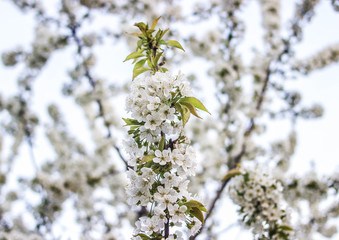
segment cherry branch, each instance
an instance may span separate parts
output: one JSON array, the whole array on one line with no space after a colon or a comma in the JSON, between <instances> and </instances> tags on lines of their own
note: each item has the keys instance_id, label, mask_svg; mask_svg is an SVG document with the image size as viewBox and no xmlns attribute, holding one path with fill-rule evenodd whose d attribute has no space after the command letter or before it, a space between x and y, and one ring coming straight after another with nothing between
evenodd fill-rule
<instances>
[{"instance_id":1,"label":"cherry branch","mask_svg":"<svg viewBox=\"0 0 339 240\"><path fill-rule=\"evenodd\" d=\"M282 55L289 53L289 45L287 40L284 50L277 56L276 60L271 62L267 68L265 78L259 95L255 107L255 109L258 113L261 109L264 101L264 98L268 88L268 84L270 80L271 75L274 71L271 67L273 62L279 63L282 59ZM215 196L213 199L207 214L205 218L205 223L201 227L198 233L191 237L190 236L190 240L194 240L201 233L205 226L207 221L212 214L215 208L216 202L220 199L223 192L225 188L230 180L229 178L224 180L221 185L217 191ZM230 159L230 164L229 169L235 169L247 152L246 148L247 148L245 140L242 145L241 150L237 155ZM250 117L250 125L244 133L244 137L249 137L252 133L256 126L255 121L256 117Z\"/></svg>"},{"instance_id":2,"label":"cherry branch","mask_svg":"<svg viewBox=\"0 0 339 240\"><path fill-rule=\"evenodd\" d=\"M79 28L80 24L73 24L68 26L71 32L71 35L75 42L77 47L77 53L83 61L84 59L85 61L85 57L83 54L83 50L84 46L78 35L77 29ZM112 136L110 128L110 124L106 119L105 114L105 110L101 99L96 99L96 103L99 109L99 116L103 118L105 127L107 132L107 138L111 138ZM92 89L91 90L92 94L94 92L97 84L97 82L93 77L91 73L90 69L87 64L84 64L85 74L84 76L86 77ZM126 159L125 159L121 153L120 149L116 146L114 146L114 148L123 162L126 168L127 169L131 168L128 164Z\"/></svg>"}]
</instances>

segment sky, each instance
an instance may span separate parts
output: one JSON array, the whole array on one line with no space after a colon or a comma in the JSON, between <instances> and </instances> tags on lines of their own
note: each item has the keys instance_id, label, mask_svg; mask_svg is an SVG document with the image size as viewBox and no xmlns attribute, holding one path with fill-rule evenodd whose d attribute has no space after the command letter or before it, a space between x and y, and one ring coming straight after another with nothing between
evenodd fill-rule
<instances>
[{"instance_id":1,"label":"sky","mask_svg":"<svg viewBox=\"0 0 339 240\"><path fill-rule=\"evenodd\" d=\"M298 142L297 150L292 162L292 168L296 170L299 169L311 168L311 162L314 162L318 172L325 174L333 171L335 165L338 171L339 155L339 149L337 143L337 136L339 132L339 112L338 110L339 98L338 92L339 88L339 68L337 64L333 64L324 69L315 71L307 76L301 76L295 81L290 81L286 82L288 89L294 89L300 91L302 98L302 104L309 106L315 103L321 104L324 108L324 117L314 120L299 120L297 124ZM323 1L316 9L315 16L310 24L305 25L303 41L295 47L295 52L297 57L303 59L311 56L331 44L339 43L339 31L337 30L339 21L339 15L334 12L328 1ZM260 46L260 38L254 36L259 35L261 30L258 25L260 18L258 6L255 1L251 1L251 6L249 6L244 14L249 17L245 20L248 31L246 37L251 40L246 42L244 49L249 52L252 44L250 42L255 41L253 45ZM293 13L293 1L282 1L282 26L286 26ZM281 122L273 123L268 131L268 138L273 139L279 136L283 137L286 134L285 129L279 131L278 129L282 127Z\"/></svg>"},{"instance_id":2,"label":"sky","mask_svg":"<svg viewBox=\"0 0 339 240\"><path fill-rule=\"evenodd\" d=\"M300 120L297 125L298 141L297 150L292 162L292 169L296 172L311 168L312 162L315 166L317 171L323 174L330 173L338 169L339 157L338 137L339 131L339 113L338 109L339 99L339 64L314 72L310 75L288 83L288 88L299 90L302 94L304 104L309 105L319 103L324 106L325 112L321 119L313 120ZM72 51L64 53L57 53L48 64L35 83L33 109L39 112L46 112L46 103L57 102L65 108L65 112L72 112L72 115L65 116L70 125L70 129L76 134L86 134L87 123L73 120L81 117L82 112L76 107L70 103L70 99L63 99L58 91L51 91L47 89L61 89L62 85L67 79L65 72L72 64ZM323 1L316 10L316 14L311 24L306 26L304 30L304 41L296 47L296 55L301 58L311 56L329 44L339 43L339 35L338 27L339 19L339 14L335 14L327 0ZM33 38L34 21L32 15L19 12L9 1L0 1L0 8L0 53L17 46L28 47ZM251 47L262 45L258 36L263 33L259 26L261 20L258 5L252 0L243 13L248 31L242 46L243 50L250 52ZM131 72L131 65L122 63L123 58L129 53L125 45L121 45L116 50L101 60L99 71L107 71L114 64L121 73L116 76L123 78L125 70ZM0 63L0 94L8 96L16 92L16 78L21 69L6 68ZM21 150L22 157L17 163L16 170L19 175L27 175L31 166L28 153L29 149L25 146ZM271 123L265 139L272 139L285 136L287 130L279 123ZM39 142L36 150L37 160L41 162L45 159L53 156L46 143ZM292 1L282 1L283 26L285 26L293 11ZM246 239L247 235L241 233L236 229L230 231L240 239ZM98 48L98 55L102 56L105 52L105 48ZM47 120L47 115L43 113L43 120ZM47 149L42 155L39 149ZM125 113L118 113L123 117Z\"/></svg>"}]
</instances>

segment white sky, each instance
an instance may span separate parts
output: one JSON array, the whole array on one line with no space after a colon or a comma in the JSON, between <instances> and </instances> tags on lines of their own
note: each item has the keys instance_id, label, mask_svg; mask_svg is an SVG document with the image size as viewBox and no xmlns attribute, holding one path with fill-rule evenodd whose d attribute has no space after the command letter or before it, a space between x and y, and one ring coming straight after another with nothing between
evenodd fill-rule
<instances>
[{"instance_id":1,"label":"white sky","mask_svg":"<svg viewBox=\"0 0 339 240\"><path fill-rule=\"evenodd\" d=\"M310 169L310 160L314 161L318 171L323 174L332 173L336 168L338 171L339 155L338 139L339 129L339 114L338 110L339 100L339 69L338 64L330 66L323 70L314 72L309 76L300 78L296 81L287 83L290 88L300 90L302 94L304 104L309 105L319 103L324 106L325 112L324 117L317 120L299 121L297 129L298 137L298 145L292 166L294 171L301 172ZM62 98L59 91L52 91L52 89L61 89L62 83L67 82L65 71L73 66L72 51L63 51L55 54L35 83L34 98L34 104L33 108L37 111L46 113L47 103L58 102L59 106L64 106L72 115L66 116L73 133L86 133L87 124L83 121L73 122L77 118L81 118L82 112L71 103L71 99ZM297 56L302 57L310 56L327 45L339 42L339 33L338 29L339 15L334 13L328 1L324 1L316 10L316 15L311 24L304 28L304 40L296 49ZM1 34L0 43L0 53L17 46L28 47L33 38L34 20L30 14L23 14L7 1L0 1L0 30ZM125 78L125 71L131 72L131 64L122 63L123 58L128 54L126 47L122 46L107 55L104 48L98 48L98 56L105 55L104 60L100 60L100 66L97 70L105 72L104 76L108 76L113 65L122 72L117 77ZM252 1L249 6L244 12L244 16L248 16L245 20L248 32L247 40L242 47L249 51L253 45L261 45L258 33L262 34L260 27L261 18L257 4ZM16 77L20 71L4 67L0 63L0 94L8 96L16 92ZM31 168L29 159L28 148L24 147L21 152L23 157L18 160L16 171L21 175L27 175L27 169ZM293 1L282 1L283 26L286 26L287 20L293 13ZM53 153L48 151L42 153L37 149L48 149L47 143L39 142L36 151L36 157L38 161L42 161L49 157L53 157ZM287 131L279 125L271 124L271 131L268 135L268 139L272 139L278 136L284 137ZM247 235L240 234L236 239L247 239ZM119 116L123 117L126 113L118 112ZM237 227L232 234L237 234ZM46 120L45 113L42 120Z\"/></svg>"}]
</instances>

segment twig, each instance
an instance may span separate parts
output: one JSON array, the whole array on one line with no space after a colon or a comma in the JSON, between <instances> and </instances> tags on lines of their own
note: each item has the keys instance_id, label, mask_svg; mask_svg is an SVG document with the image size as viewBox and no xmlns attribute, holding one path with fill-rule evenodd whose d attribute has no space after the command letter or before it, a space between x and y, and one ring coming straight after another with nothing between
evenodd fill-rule
<instances>
[{"instance_id":1,"label":"twig","mask_svg":"<svg viewBox=\"0 0 339 240\"><path fill-rule=\"evenodd\" d=\"M84 60L83 51L83 45L77 33L77 30L80 25L78 24L74 24L69 26L69 28L71 31L72 37L74 40L77 46L77 52L80 57ZM102 102L100 98L95 101L97 103L99 110L99 116L103 118L107 133L107 138L111 138L112 136L110 128L110 124L105 119L105 110ZM85 72L85 76L87 79L89 83L92 88L92 93L95 90L97 83L94 78L93 78L89 67L85 64L84 63ZM125 159L121 153L120 149L116 146L114 146L114 147L127 169L132 168L128 164L126 159Z\"/></svg>"},{"instance_id":2,"label":"twig","mask_svg":"<svg viewBox=\"0 0 339 240\"><path fill-rule=\"evenodd\" d=\"M129 165L127 161L122 155L119 147L115 146L114 147L117 152L119 156L122 160L124 163L126 167L126 170L131 169L133 169L133 167Z\"/></svg>"},{"instance_id":3,"label":"twig","mask_svg":"<svg viewBox=\"0 0 339 240\"><path fill-rule=\"evenodd\" d=\"M288 54L290 50L290 45L291 37L286 40L284 49L269 65L266 70L266 74L262 88L255 107L256 111L260 111L261 110L265 94L267 90L271 74L275 71L271 69L272 63L278 63L282 61L283 55ZM200 229L195 235L190 237L190 240L195 240L197 236L201 233L204 228L206 224L206 220L210 217L215 207L217 200L220 199L221 195L230 179L226 179L228 180L223 181L214 198L209 209L208 213L205 218L205 222ZM246 153L246 144L247 143L243 142L242 147L240 153L235 156L231 161L230 169L234 169L241 161L241 160ZM245 137L249 137L255 128L255 117L250 117L250 125L247 129L244 134Z\"/></svg>"},{"instance_id":4,"label":"twig","mask_svg":"<svg viewBox=\"0 0 339 240\"><path fill-rule=\"evenodd\" d=\"M32 141L32 137L30 135L26 135L27 141L30 151L30 157L32 164L33 165L36 172L38 172L39 168L39 167L36 160L34 152L33 142Z\"/></svg>"},{"instance_id":5,"label":"twig","mask_svg":"<svg viewBox=\"0 0 339 240\"><path fill-rule=\"evenodd\" d=\"M167 220L166 224L165 222L165 228L164 226L165 233L164 237L167 238L169 237L169 217L166 216Z\"/></svg>"},{"instance_id":6,"label":"twig","mask_svg":"<svg viewBox=\"0 0 339 240\"><path fill-rule=\"evenodd\" d=\"M222 194L230 179L226 179L228 180L223 181L214 198L213 199L208 211L208 213L205 218L205 224L202 225L199 231L195 235L190 237L190 240L194 240L201 233L204 228L206 224L206 220L208 220L215 208L216 202L221 198L221 194ZM271 72L270 67L268 67L266 71L266 75L265 78L264 83L257 101L256 108L254 108L258 111L261 109L265 93L266 93L268 84L270 78ZM241 149L240 153L238 154L234 157L230 159L230 169L236 168L236 167L241 161L243 157L246 153L246 143L244 142ZM251 134L255 127L255 117L250 118L250 125L246 131L245 130L244 136L247 137Z\"/></svg>"},{"instance_id":7,"label":"twig","mask_svg":"<svg viewBox=\"0 0 339 240\"><path fill-rule=\"evenodd\" d=\"M30 158L33 166L36 172L40 169L39 168L34 154L34 149L32 137L32 132L30 127L26 118L27 106L27 102L21 94L20 98L21 108L18 114L19 120L20 121L21 121L23 125L23 129L26 139L27 143L29 147L30 154Z\"/></svg>"}]
</instances>

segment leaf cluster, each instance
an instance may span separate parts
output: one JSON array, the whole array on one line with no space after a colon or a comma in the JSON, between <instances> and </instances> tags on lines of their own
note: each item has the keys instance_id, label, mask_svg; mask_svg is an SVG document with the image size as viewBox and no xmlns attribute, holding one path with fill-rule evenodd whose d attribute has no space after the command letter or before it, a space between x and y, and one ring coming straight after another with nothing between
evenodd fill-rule
<instances>
[{"instance_id":1,"label":"leaf cluster","mask_svg":"<svg viewBox=\"0 0 339 240\"><path fill-rule=\"evenodd\" d=\"M206 108L201 101L194 97L184 97L178 92L172 92L172 98L168 100L168 104L176 109L176 114L179 120L183 121L183 127L187 123L189 119L191 114L199 118L202 118L198 114L197 109L204 111L208 113L210 112ZM138 145L139 149L140 147L145 146L154 151L158 149L162 151L172 146L174 142L180 142L180 139L174 140L173 142L170 138L167 142L164 134L159 142L149 146L146 140L140 138L140 129L138 129L146 123L144 121L140 122L135 119L123 118L123 119L126 124L125 126L129 126L131 128L128 132L133 138ZM172 120L171 125L176 124Z\"/></svg>"},{"instance_id":2,"label":"leaf cluster","mask_svg":"<svg viewBox=\"0 0 339 240\"><path fill-rule=\"evenodd\" d=\"M202 118L198 115L197 110L198 109L199 109L209 113L209 112L202 103L201 101L194 97L183 97L185 98L181 98L178 102L177 101L174 105L177 111L180 113L182 121L183 121L183 127L187 123L190 117L190 114L192 114L197 117L200 118Z\"/></svg>"},{"instance_id":3,"label":"leaf cluster","mask_svg":"<svg viewBox=\"0 0 339 240\"><path fill-rule=\"evenodd\" d=\"M150 70L153 75L158 71L165 72L169 69L162 67L165 62L163 61L159 62L164 55L164 50L162 46L168 47L169 46L177 48L184 50L180 43L174 40L170 40L166 41L163 40L164 35L169 31L169 29L161 30L163 29L154 30L160 18L159 17L153 21L151 27L144 23L143 22L135 23L134 26L138 27L141 33L132 33L131 35L137 36L140 39L137 43L136 51L128 55L124 61L133 60L133 64L135 63L133 70L133 80L139 75ZM145 66L146 62L148 64ZM157 33L154 35L155 32Z\"/></svg>"},{"instance_id":4,"label":"leaf cluster","mask_svg":"<svg viewBox=\"0 0 339 240\"><path fill-rule=\"evenodd\" d=\"M189 201L184 203L184 204L187 208L187 213L189 213L192 217L196 217L203 225L204 223L204 217L202 212L204 212L208 213L207 209L205 207L201 202L195 200L191 200Z\"/></svg>"}]
</instances>

